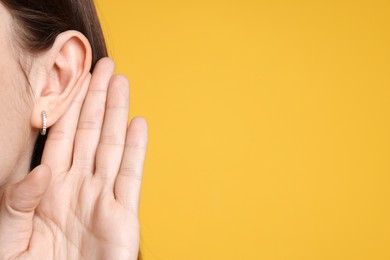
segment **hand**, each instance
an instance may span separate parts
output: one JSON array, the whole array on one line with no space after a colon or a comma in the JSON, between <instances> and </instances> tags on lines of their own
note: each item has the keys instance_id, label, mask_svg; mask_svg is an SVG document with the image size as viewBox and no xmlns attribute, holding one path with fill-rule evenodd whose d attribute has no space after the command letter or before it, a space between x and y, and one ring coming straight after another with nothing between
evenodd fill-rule
<instances>
[{"instance_id":1,"label":"hand","mask_svg":"<svg viewBox=\"0 0 390 260\"><path fill-rule=\"evenodd\" d=\"M112 60L105 58L98 62L92 76L89 76L77 97L65 115L50 129L45 147L41 165L36 168L21 182L8 188L3 196L0 212L0 259L137 259L139 247L139 229L138 212L142 175L147 143L147 123L143 117L135 117L128 128L129 94L129 86L126 77L118 75L112 76L114 69Z\"/></svg>"}]
</instances>

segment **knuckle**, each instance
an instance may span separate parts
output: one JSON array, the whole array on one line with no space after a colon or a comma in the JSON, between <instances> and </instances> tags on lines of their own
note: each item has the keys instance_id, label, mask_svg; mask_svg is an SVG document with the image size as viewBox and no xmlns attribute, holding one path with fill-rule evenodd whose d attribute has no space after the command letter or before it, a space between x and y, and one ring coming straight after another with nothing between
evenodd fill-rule
<instances>
[{"instance_id":1,"label":"knuckle","mask_svg":"<svg viewBox=\"0 0 390 260\"><path fill-rule=\"evenodd\" d=\"M98 179L107 180L111 178L112 178L112 174L110 174L110 169L108 167L102 166L97 166L95 170L95 172L94 176L100 178Z\"/></svg>"},{"instance_id":2,"label":"knuckle","mask_svg":"<svg viewBox=\"0 0 390 260\"><path fill-rule=\"evenodd\" d=\"M137 169L136 167L132 166L128 166L121 168L121 169L119 173L121 176L133 179L134 180L141 182L142 181L143 173L142 169Z\"/></svg>"},{"instance_id":3,"label":"knuckle","mask_svg":"<svg viewBox=\"0 0 390 260\"><path fill-rule=\"evenodd\" d=\"M81 129L89 129L87 130L96 129L100 129L100 124L98 124L98 122L90 120L84 120L86 121L81 121L78 126L79 131Z\"/></svg>"},{"instance_id":4,"label":"knuckle","mask_svg":"<svg viewBox=\"0 0 390 260\"><path fill-rule=\"evenodd\" d=\"M51 129L51 130L47 138L48 142L49 140L51 141L68 140L70 140L70 138L65 131L56 129Z\"/></svg>"},{"instance_id":5,"label":"knuckle","mask_svg":"<svg viewBox=\"0 0 390 260\"><path fill-rule=\"evenodd\" d=\"M125 148L131 150L137 150L142 151L146 150L146 143L138 141L127 141L125 145Z\"/></svg>"},{"instance_id":6,"label":"knuckle","mask_svg":"<svg viewBox=\"0 0 390 260\"><path fill-rule=\"evenodd\" d=\"M24 200L20 198L22 197L26 197L32 200L35 198L31 198L31 193L30 195L28 191L19 191L15 195L15 190L13 189L17 186L9 186L6 190L4 194L4 206L6 213L12 216L17 217L15 216L20 216L21 214L30 213L35 209L29 205L27 204L30 204L28 200Z\"/></svg>"},{"instance_id":7,"label":"knuckle","mask_svg":"<svg viewBox=\"0 0 390 260\"><path fill-rule=\"evenodd\" d=\"M80 154L81 155L75 156L74 155L73 162L71 169L74 172L85 172L92 173L94 169L94 167L91 161L91 158L87 157L89 156L84 156Z\"/></svg>"},{"instance_id":8,"label":"knuckle","mask_svg":"<svg viewBox=\"0 0 390 260\"><path fill-rule=\"evenodd\" d=\"M102 135L100 140L100 144L112 146L124 146L124 139L117 135Z\"/></svg>"},{"instance_id":9,"label":"knuckle","mask_svg":"<svg viewBox=\"0 0 390 260\"><path fill-rule=\"evenodd\" d=\"M100 110L102 109L98 110L94 113L91 113L86 116L86 118L84 118L80 119L80 121L78 125L78 129L100 129L102 124L103 114L104 116L104 110Z\"/></svg>"}]
</instances>

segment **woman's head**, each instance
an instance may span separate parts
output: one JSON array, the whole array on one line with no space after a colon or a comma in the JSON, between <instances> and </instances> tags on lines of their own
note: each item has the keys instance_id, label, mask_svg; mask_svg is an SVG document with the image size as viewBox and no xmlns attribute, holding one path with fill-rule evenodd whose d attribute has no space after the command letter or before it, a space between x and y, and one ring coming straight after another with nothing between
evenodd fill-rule
<instances>
[{"instance_id":1,"label":"woman's head","mask_svg":"<svg viewBox=\"0 0 390 260\"><path fill-rule=\"evenodd\" d=\"M0 120L1 124L0 133L0 187L11 178L16 178L17 174L29 166L33 167L39 164L45 139L38 136L38 130L42 125L41 112L45 110L48 116L48 126L53 125L69 107L81 85L98 60L103 57L107 56L106 46L94 5L93 0L0 0ZM34 143L36 147L33 155ZM31 163L32 154L34 158Z\"/></svg>"},{"instance_id":2,"label":"woman's head","mask_svg":"<svg viewBox=\"0 0 390 260\"><path fill-rule=\"evenodd\" d=\"M46 111L48 118L48 127L54 124L65 112L70 106L82 84L94 67L97 61L107 55L106 45L96 12L93 0L0 0L0 148L0 196L5 183L14 182L24 177L29 171L40 163L45 140L39 133L39 129L42 125L41 112Z\"/></svg>"}]
</instances>

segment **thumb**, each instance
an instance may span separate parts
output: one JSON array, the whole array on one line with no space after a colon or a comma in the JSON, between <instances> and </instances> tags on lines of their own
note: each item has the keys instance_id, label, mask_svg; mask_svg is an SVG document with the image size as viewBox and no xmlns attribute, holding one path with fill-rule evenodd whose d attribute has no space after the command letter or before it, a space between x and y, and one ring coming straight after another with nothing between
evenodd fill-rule
<instances>
[{"instance_id":1,"label":"thumb","mask_svg":"<svg viewBox=\"0 0 390 260\"><path fill-rule=\"evenodd\" d=\"M5 203L6 209L10 214L19 216L24 214L28 214L35 210L39 203L43 195L47 189L50 182L51 177L51 173L50 168L46 165L42 164L34 169L25 179L20 182L9 187L5 193L4 203Z\"/></svg>"},{"instance_id":2,"label":"thumb","mask_svg":"<svg viewBox=\"0 0 390 260\"><path fill-rule=\"evenodd\" d=\"M11 256L15 254L19 254L27 250L33 229L33 221L34 211L39 204L43 196L49 185L51 178L51 169L46 165L42 164L34 169L27 177L18 183L9 186L4 193L0 207L0 258L2 259L6 256Z\"/></svg>"}]
</instances>

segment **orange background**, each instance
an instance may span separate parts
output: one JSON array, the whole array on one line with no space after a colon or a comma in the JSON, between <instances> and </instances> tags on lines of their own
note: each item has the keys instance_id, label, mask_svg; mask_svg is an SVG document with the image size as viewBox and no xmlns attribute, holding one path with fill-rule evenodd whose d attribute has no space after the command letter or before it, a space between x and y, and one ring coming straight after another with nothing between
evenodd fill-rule
<instances>
[{"instance_id":1,"label":"orange background","mask_svg":"<svg viewBox=\"0 0 390 260\"><path fill-rule=\"evenodd\" d=\"M141 226L141 249L145 260L185 260L222 259L227 260L328 259L390 259L390 49L390 2L377 0L355 1L338 0L306 1L273 0L143 1L98 0L97 4L112 56L117 64L117 72L126 74L131 82L131 117L139 115L148 119L150 138L143 183L140 214Z\"/></svg>"}]
</instances>

